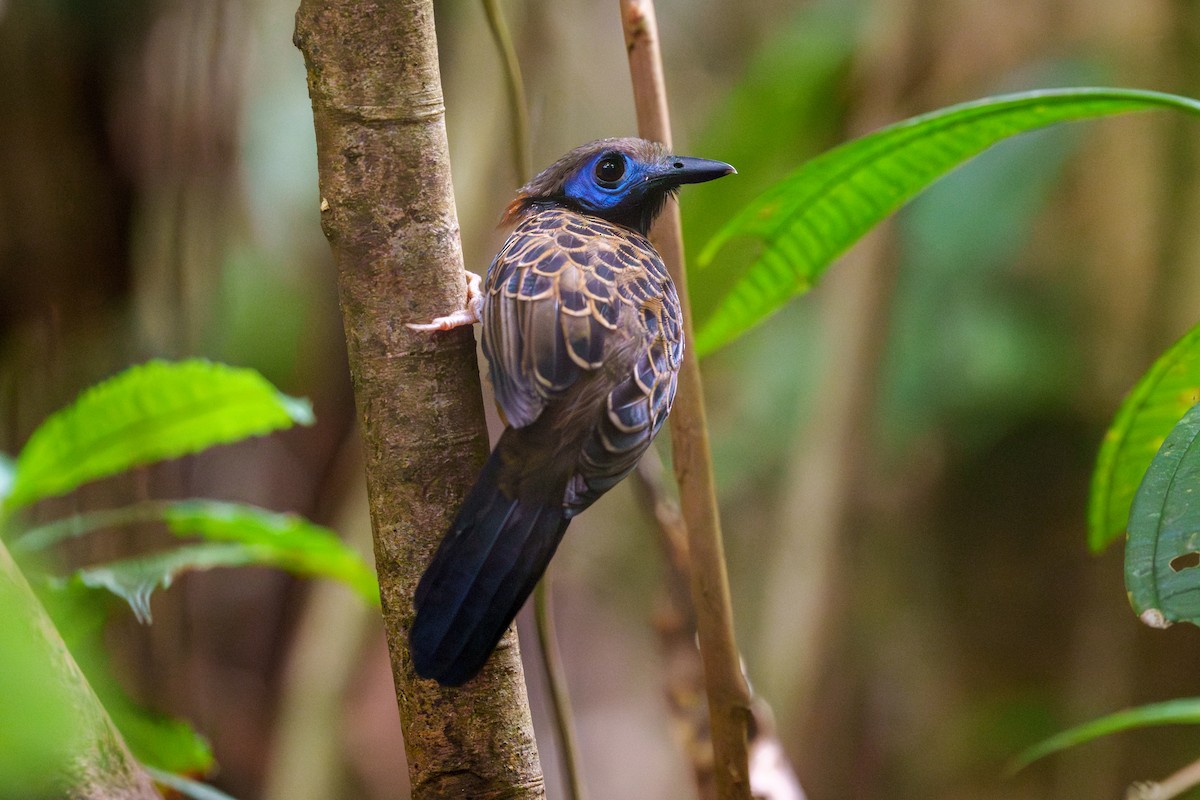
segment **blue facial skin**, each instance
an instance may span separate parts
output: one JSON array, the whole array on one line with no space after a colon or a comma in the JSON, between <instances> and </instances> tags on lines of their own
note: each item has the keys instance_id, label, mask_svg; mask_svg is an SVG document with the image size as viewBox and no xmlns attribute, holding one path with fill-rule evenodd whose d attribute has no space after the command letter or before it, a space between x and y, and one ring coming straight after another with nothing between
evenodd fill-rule
<instances>
[{"instance_id":1,"label":"blue facial skin","mask_svg":"<svg viewBox=\"0 0 1200 800\"><path fill-rule=\"evenodd\" d=\"M636 161L619 152L606 152L599 154L584 164L564 185L564 196L582 210L602 217L645 193L648 188L645 179L651 171L648 165ZM610 180L602 180L597 173L601 161L605 162L604 174Z\"/></svg>"},{"instance_id":2,"label":"blue facial skin","mask_svg":"<svg viewBox=\"0 0 1200 800\"><path fill-rule=\"evenodd\" d=\"M603 151L583 164L563 185L563 201L581 211L633 229L645 235L670 193L683 184L702 182L734 172L732 167L722 162L678 156L669 156L650 162L641 161L617 150Z\"/></svg>"}]
</instances>

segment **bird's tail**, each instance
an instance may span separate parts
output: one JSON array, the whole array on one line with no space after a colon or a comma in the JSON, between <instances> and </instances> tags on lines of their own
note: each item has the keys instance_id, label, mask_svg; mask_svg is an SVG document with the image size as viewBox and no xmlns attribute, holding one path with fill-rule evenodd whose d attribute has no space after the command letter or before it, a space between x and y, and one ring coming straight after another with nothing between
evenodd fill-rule
<instances>
[{"instance_id":1,"label":"bird's tail","mask_svg":"<svg viewBox=\"0 0 1200 800\"><path fill-rule=\"evenodd\" d=\"M545 570L567 526L560 501L555 503L508 498L500 488L501 448L496 447L420 581L415 594L416 617L410 632L411 653L417 674L449 686L461 685L478 673Z\"/></svg>"}]
</instances>

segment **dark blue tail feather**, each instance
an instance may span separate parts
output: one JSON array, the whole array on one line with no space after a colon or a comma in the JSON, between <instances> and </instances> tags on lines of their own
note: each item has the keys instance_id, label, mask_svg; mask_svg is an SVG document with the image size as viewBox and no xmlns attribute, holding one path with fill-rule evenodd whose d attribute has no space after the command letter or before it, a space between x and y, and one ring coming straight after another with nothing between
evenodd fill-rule
<instances>
[{"instance_id":1,"label":"dark blue tail feather","mask_svg":"<svg viewBox=\"0 0 1200 800\"><path fill-rule=\"evenodd\" d=\"M510 498L499 488L500 454L494 451L419 583L415 595L416 616L410 634L411 653L417 674L450 686L458 686L477 675L543 573L567 526L561 505Z\"/></svg>"}]
</instances>

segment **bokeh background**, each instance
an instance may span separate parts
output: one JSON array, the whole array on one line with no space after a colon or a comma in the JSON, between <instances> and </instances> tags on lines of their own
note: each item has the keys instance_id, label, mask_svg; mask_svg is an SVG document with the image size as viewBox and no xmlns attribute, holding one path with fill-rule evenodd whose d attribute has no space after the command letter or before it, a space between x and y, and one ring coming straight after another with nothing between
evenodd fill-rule
<instances>
[{"instance_id":1,"label":"bokeh background","mask_svg":"<svg viewBox=\"0 0 1200 800\"><path fill-rule=\"evenodd\" d=\"M810 798L1118 798L1131 780L1161 777L1200 755L1200 734L1191 727L1132 733L1087 745L1004 778L1004 762L1021 748L1063 727L1134 704L1196 694L1200 637L1192 627L1143 630L1124 601L1119 547L1096 558L1086 551L1084 511L1093 456L1122 395L1161 351L1200 318L1200 130L1192 119L1155 113L1061 128L1007 142L942 181L843 258L818 288L704 363L739 639L753 686L773 708L782 741ZM296 0L0 0L0 451L14 454L39 420L93 382L151 356L199 355L259 369L286 391L313 399L319 424L108 481L38 510L45 517L147 496L209 495L298 512L331 526L369 553L369 531L331 259L318 224L314 137L301 55L290 44ZM922 111L1006 90L1103 83L1200 96L1200 4L1186 0L754 0L659 0L659 16L679 152L733 162L739 176L684 192L685 233L693 255L736 209L806 158L850 137ZM345 590L258 569L194 574L155 598L152 628L121 618L108 635L125 687L146 705L189 719L211 739L220 767L211 782L239 798L380 800L407 797L405 767L380 621ZM691 774L671 735L653 615L661 600L662 565L652 526L629 485L620 487L576 522L551 571L559 630L581 740L583 773L593 798L688 798ZM526 75L536 167L587 139L635 132L616 0L518 0L503 4ZM501 68L479 2L436 4L457 201L468 267L482 272L504 235L495 222L518 182ZM155 530L96 535L64 557L92 561L155 544ZM527 653L527 670L551 796L561 796L541 677ZM692 279L698 313L710 306L723 261L745 255L734 246Z\"/></svg>"}]
</instances>

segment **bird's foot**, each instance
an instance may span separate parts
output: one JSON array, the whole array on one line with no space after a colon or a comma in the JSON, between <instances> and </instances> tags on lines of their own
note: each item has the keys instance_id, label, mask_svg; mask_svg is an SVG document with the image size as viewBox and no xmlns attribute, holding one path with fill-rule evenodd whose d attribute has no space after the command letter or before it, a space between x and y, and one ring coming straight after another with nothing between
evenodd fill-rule
<instances>
[{"instance_id":1,"label":"bird's foot","mask_svg":"<svg viewBox=\"0 0 1200 800\"><path fill-rule=\"evenodd\" d=\"M435 331L447 331L458 327L472 325L481 321L483 305L483 297L481 289L482 279L480 275L466 271L468 285L466 307L445 316L438 317L427 323L406 323L406 327L416 331L430 332Z\"/></svg>"}]
</instances>

